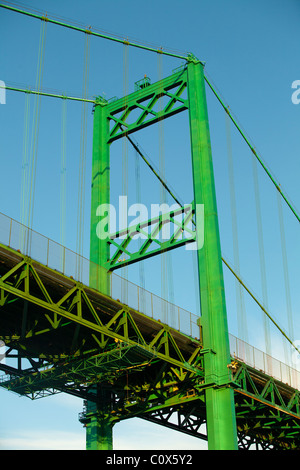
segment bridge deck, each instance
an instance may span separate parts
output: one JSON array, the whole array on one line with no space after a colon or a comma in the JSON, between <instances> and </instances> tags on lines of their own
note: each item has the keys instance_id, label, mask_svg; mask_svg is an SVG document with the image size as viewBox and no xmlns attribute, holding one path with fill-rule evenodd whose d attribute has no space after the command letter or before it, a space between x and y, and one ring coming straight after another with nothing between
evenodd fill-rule
<instances>
[{"instance_id":1,"label":"bridge deck","mask_svg":"<svg viewBox=\"0 0 300 470\"><path fill-rule=\"evenodd\" d=\"M106 296L62 273L28 257L15 249L0 244L0 337L8 348L6 363L0 364L0 368L7 374L1 377L1 386L32 399L63 391L90 400L98 400L91 387L100 383L110 390L112 395L111 416L116 421L134 416L138 416L199 437L206 438L200 429L205 420L205 388L216 384L206 384L204 378L202 347L199 337L193 337L157 319L150 317L119 300ZM270 442L270 434L277 448L300 448L300 409L299 388L275 379L261 370L245 363L239 353L237 340L232 342L236 355L232 354L232 363L228 369L229 385L235 389L236 412L241 446L247 446L249 441ZM289 375L298 381L298 371ZM176 415L178 419L177 426L171 417ZM155 313L159 319L159 303ZM182 421L182 415L189 418Z\"/></svg>"}]
</instances>

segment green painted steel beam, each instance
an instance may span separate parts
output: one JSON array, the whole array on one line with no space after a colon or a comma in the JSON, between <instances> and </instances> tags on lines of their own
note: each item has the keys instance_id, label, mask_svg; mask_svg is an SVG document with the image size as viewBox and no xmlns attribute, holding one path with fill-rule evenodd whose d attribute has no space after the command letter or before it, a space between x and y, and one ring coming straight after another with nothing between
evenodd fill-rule
<instances>
[{"instance_id":1,"label":"green painted steel beam","mask_svg":"<svg viewBox=\"0 0 300 470\"><path fill-rule=\"evenodd\" d=\"M188 227L194 214L193 205L189 204L166 213L160 214L156 217L136 224L110 235L108 243L116 248L115 253L111 255L109 261L104 265L111 271L160 254L196 241L196 231ZM141 235L144 241L138 249L134 246L132 250L129 243L134 243L134 238ZM162 234L163 230L165 229L168 224L168 239L164 240ZM181 215L181 221L175 219ZM171 228L173 233L171 235Z\"/></svg>"},{"instance_id":2,"label":"green painted steel beam","mask_svg":"<svg viewBox=\"0 0 300 470\"><path fill-rule=\"evenodd\" d=\"M98 233L97 228L99 222L98 207L104 205L107 209L108 219L109 221L110 187L110 158L108 141L109 129L109 125L107 113L107 103L99 99L94 109L93 149L92 164L91 199L90 245L90 259L92 263L90 271L90 285L94 288L107 295L110 295L110 280L108 272L104 267L109 257L109 246L106 240L101 238ZM107 228L109 234L109 225ZM98 264L101 268L99 271Z\"/></svg>"},{"instance_id":3,"label":"green painted steel beam","mask_svg":"<svg viewBox=\"0 0 300 470\"><path fill-rule=\"evenodd\" d=\"M298 419L299 438L300 436L300 391L291 389L288 385L277 383L273 378L266 376L258 381L257 376L258 372L254 369L242 363L239 363L236 372L234 373L233 380L237 386L236 391L244 396L257 401L257 402L265 404L277 411L294 418ZM249 413L253 413L253 409L249 408Z\"/></svg>"},{"instance_id":4,"label":"green painted steel beam","mask_svg":"<svg viewBox=\"0 0 300 470\"><path fill-rule=\"evenodd\" d=\"M94 348L105 348L109 340L113 345L113 341L118 340L137 347L146 354L151 354L160 359L187 370L195 371L194 364L197 359L194 355L195 351L199 351L201 347L200 342L178 332L172 328L129 307L92 288L85 286L57 273L46 267L34 262L25 256L26 260L17 264L0 278L0 291L10 295L10 300L13 298L27 301L30 305L38 307L39 317L43 321L39 330L39 320L34 317L35 323L34 332L31 328L32 321L28 317L28 324L22 326L23 320L20 316L20 324L14 327L15 334L12 338L12 342L19 340L22 345L22 334L16 335L17 327L24 330L24 341L61 328L63 318L65 326L77 325L85 329L87 339L90 334L93 339ZM62 286L65 282L69 289L59 298L53 299L49 293L45 283L48 274L50 280L55 276ZM194 344L193 353L181 352L180 338ZM143 332L143 322L147 325L150 320L152 333L148 339ZM44 278L39 275L38 270L42 270ZM15 252L18 258L23 258L20 254ZM8 303L4 303L3 307L8 308ZM63 348L67 347L64 342ZM69 287L71 282L73 287ZM101 307L99 309L97 301ZM65 352L62 357L66 356Z\"/></svg>"},{"instance_id":5,"label":"green painted steel beam","mask_svg":"<svg viewBox=\"0 0 300 470\"><path fill-rule=\"evenodd\" d=\"M96 413L94 414L90 413L89 418L86 423L86 450L113 450L113 424L107 417L103 418Z\"/></svg>"},{"instance_id":6,"label":"green painted steel beam","mask_svg":"<svg viewBox=\"0 0 300 470\"><path fill-rule=\"evenodd\" d=\"M211 387L206 390L206 406L209 449L222 450L237 450L237 435L234 405L234 392L230 386L229 371L228 366L230 362L229 342L220 243L217 208L210 138L203 69L203 65L196 61L187 65L188 83L189 109L194 190L194 204L204 204L204 247L198 250L198 260L201 312L201 323L203 338L203 347L209 352L204 356L205 374L206 383L212 380L219 384L219 388ZM196 228L200 226L196 220Z\"/></svg>"},{"instance_id":7,"label":"green painted steel beam","mask_svg":"<svg viewBox=\"0 0 300 470\"><path fill-rule=\"evenodd\" d=\"M95 442L88 442L91 447L96 443L103 448L112 436L114 422L136 416L144 417L143 413L155 413L163 409L168 410L180 405L183 413L188 413L188 403L195 403L195 410L208 404L200 398L209 386L218 389L218 384L208 384L205 380L202 361L209 352L204 350L202 355L195 349L194 354L187 360L191 367L186 367L183 356L187 359L183 350L178 349L178 345L168 328L160 330L147 349L142 348L142 344L145 336L129 313L121 310L117 312L109 322L102 321L93 305L89 305L81 286L74 286L74 291L63 296L54 304L70 314L74 314L80 322L85 323L88 310L97 325L103 325L103 331L112 332L112 339L123 339L124 345L126 340L136 337L135 346L125 346L122 351L133 351L137 348L145 354L151 352L155 360L154 368L160 364L166 375L154 373L155 381L151 381L147 367L143 369L143 374L137 373L129 382L129 400L119 412L116 408L111 416L101 414L101 406L95 415L90 409L89 417L93 419L88 430L90 438ZM235 391L236 416L241 437L245 431L252 442L268 442L268 433L274 435L270 441L279 448L299 448L299 392L275 381L256 370L244 365L239 364L232 378L231 384ZM106 367L113 369L113 363L119 353L117 348L109 350L104 349L115 343L99 341L98 346L104 350L102 355L83 358L66 358L52 368L33 371L18 379L14 378L9 382L1 385L33 398L39 398L55 393L59 390L79 396L84 392L77 387L71 388L70 382L78 380L78 387L84 379L88 379L87 386L92 384L85 373L89 370L92 376L105 371L105 353L109 359ZM40 308L46 301L51 307L54 303L50 290L38 271L38 265L28 258L24 262L16 263L23 256L15 252L16 265L5 273L2 266L2 288L11 295L11 287L26 293L27 297L34 295L38 298ZM48 316L44 309L39 308L39 317L46 318L53 331L58 332L61 326L60 315ZM110 380L116 382L123 377L126 369L129 373L133 370L129 360L126 366L126 355L121 354L121 361L119 365L124 367L124 373L112 373ZM36 331L29 330L24 324L24 335L29 341L47 333L44 328L41 332L36 322ZM14 308L12 312L14 323L14 331L18 330L17 318L24 323ZM28 327L33 323L30 314L33 310L33 302L28 311ZM178 362L169 362L163 354L172 354L173 359L177 358ZM51 279L55 273L49 269L41 266L44 276L47 269ZM6 311L12 298L7 299L3 306ZM31 354L25 341L25 353ZM89 293L94 300L96 290ZM145 362L152 359L143 355ZM63 275L58 283L62 285ZM20 337L20 346L22 346L22 337ZM143 377L142 383L137 377ZM103 437L103 425L106 429ZM136 357L141 357L139 352Z\"/></svg>"},{"instance_id":8,"label":"green painted steel beam","mask_svg":"<svg viewBox=\"0 0 300 470\"><path fill-rule=\"evenodd\" d=\"M186 79L186 68L146 87L114 101L111 101L108 105L108 117L110 121L110 130L109 143L160 121L188 109L188 105L187 100L181 97L187 86ZM163 109L155 110L155 106L162 97L165 97L167 101ZM131 114L134 110L135 114L134 122L130 122ZM136 110L140 110L140 114L136 117Z\"/></svg>"},{"instance_id":9,"label":"green painted steel beam","mask_svg":"<svg viewBox=\"0 0 300 470\"><path fill-rule=\"evenodd\" d=\"M112 390L102 387L100 383L93 387L91 393L95 394L94 400L88 400L86 406L87 407L86 414L86 450L113 450L113 429L114 421L111 417L111 412Z\"/></svg>"}]
</instances>

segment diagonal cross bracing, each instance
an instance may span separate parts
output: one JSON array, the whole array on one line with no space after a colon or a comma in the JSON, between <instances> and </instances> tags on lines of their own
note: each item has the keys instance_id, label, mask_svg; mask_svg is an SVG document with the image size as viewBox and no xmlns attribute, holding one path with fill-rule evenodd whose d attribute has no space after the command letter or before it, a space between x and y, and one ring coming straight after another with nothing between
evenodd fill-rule
<instances>
[{"instance_id":1,"label":"diagonal cross bracing","mask_svg":"<svg viewBox=\"0 0 300 470\"><path fill-rule=\"evenodd\" d=\"M196 231L189 226L194 212L193 205L189 204L166 213L160 214L155 218L139 223L110 235L108 243L112 246L116 248L114 253L110 258L105 267L110 271L156 255L196 241ZM139 248L134 247L130 250L130 245L134 244L134 239L139 236L144 240ZM164 230L167 231L168 239L164 240L161 235ZM179 215L182 220L177 220ZM171 228L174 230L171 235Z\"/></svg>"},{"instance_id":2,"label":"diagonal cross bracing","mask_svg":"<svg viewBox=\"0 0 300 470\"><path fill-rule=\"evenodd\" d=\"M107 116L110 121L109 143L131 133L155 123L162 119L166 118L188 109L188 100L181 97L187 86L187 77L186 70L177 72L166 78L144 88L127 96L107 104L108 112ZM164 97L168 100L164 108L157 111L155 107L159 100ZM129 122L131 113L137 110L141 111L132 123Z\"/></svg>"}]
</instances>

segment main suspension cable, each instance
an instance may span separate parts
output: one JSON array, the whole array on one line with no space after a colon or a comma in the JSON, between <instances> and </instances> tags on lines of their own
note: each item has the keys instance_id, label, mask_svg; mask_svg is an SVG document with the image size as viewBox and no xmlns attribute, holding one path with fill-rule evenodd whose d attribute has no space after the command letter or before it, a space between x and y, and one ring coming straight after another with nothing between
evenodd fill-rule
<instances>
[{"instance_id":1,"label":"main suspension cable","mask_svg":"<svg viewBox=\"0 0 300 470\"><path fill-rule=\"evenodd\" d=\"M160 48L156 48L137 43L124 38L122 39L102 33L93 30L56 20L40 13L35 13L28 11L22 10L19 8L14 7L8 4L0 4L0 7L34 18L47 21L50 23L54 24L70 29L85 33L87 32L93 36L99 37L105 39L137 48L145 50L150 52L154 52L166 55L172 57L182 59L187 59L187 55L179 54L165 50L161 50Z\"/></svg>"},{"instance_id":2,"label":"main suspension cable","mask_svg":"<svg viewBox=\"0 0 300 470\"><path fill-rule=\"evenodd\" d=\"M288 199L288 198L283 191L280 185L275 178L271 173L270 169L268 169L266 165L258 154L254 147L246 136L245 133L235 119L232 114L229 110L229 106L224 103L219 94L206 75L204 78L209 87L212 91L228 115L240 134L247 144L257 160L273 184L279 192L281 196L299 222L300 222L300 216L297 211L292 204Z\"/></svg>"}]
</instances>

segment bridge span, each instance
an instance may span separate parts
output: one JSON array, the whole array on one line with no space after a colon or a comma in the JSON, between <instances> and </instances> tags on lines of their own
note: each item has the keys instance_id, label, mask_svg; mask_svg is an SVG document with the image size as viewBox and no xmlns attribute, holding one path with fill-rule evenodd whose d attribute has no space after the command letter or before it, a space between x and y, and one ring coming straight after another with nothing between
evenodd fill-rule
<instances>
[{"instance_id":1,"label":"bridge span","mask_svg":"<svg viewBox=\"0 0 300 470\"><path fill-rule=\"evenodd\" d=\"M105 404L102 419L110 427L122 420L137 416L206 440L205 389L231 387L234 391L239 448L300 449L299 427L300 423L300 372L231 335L230 340L231 362L228 366L228 374L221 383L212 375L209 380L204 375L203 359L207 352L203 347L201 336L201 317L182 309L112 273L110 297L90 287L88 281L91 262L51 240L23 226L14 220L1 214L0 219L1 234L0 255L0 338L6 345L6 360L1 363L1 386L20 395L35 399L62 392L81 397L84 401L84 410L79 419L87 428L99 412L95 409L100 400Z\"/></svg>"}]
</instances>

